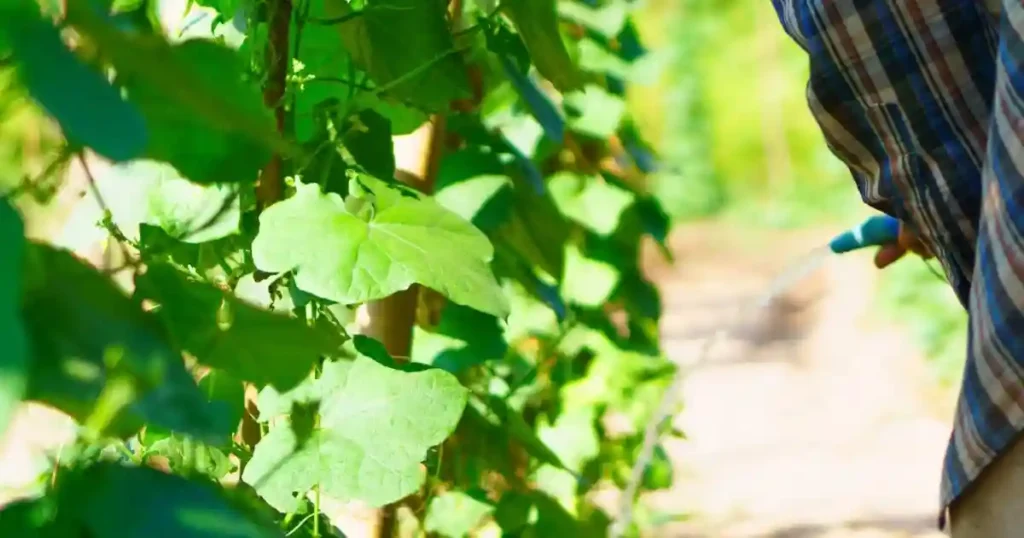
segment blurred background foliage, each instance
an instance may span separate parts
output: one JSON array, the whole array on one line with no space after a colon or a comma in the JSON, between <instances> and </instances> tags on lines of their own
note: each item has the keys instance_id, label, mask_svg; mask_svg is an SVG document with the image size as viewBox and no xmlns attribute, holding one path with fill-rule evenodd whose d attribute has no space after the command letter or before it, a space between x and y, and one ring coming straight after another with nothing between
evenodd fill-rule
<instances>
[{"instance_id":1,"label":"blurred background foliage","mask_svg":"<svg viewBox=\"0 0 1024 538\"><path fill-rule=\"evenodd\" d=\"M678 226L696 220L719 219L750 226L842 228L871 212L861 202L845 167L830 154L804 100L808 69L805 53L782 32L770 2L762 0L639 0L635 19L657 75L647 85L632 85L628 102L636 118L638 131L659 153L662 165L650 185ZM942 383L954 385L959 378L964 354L966 317L947 285L917 259L884 270L878 281L877 302L883 318L912 329ZM24 177L36 174L58 145L54 128L20 92L12 90L9 73L0 57L0 189L17 183Z\"/></svg>"},{"instance_id":2,"label":"blurred background foliage","mask_svg":"<svg viewBox=\"0 0 1024 538\"><path fill-rule=\"evenodd\" d=\"M817 125L808 110L804 94L809 72L806 54L782 31L771 3L763 0L648 0L637 14L637 23L649 47L660 52L666 67L656 84L635 88L629 99L642 131L661 156L664 168L655 176L653 188L678 225L697 219L722 219L748 226L823 227L837 230L872 212L861 201L846 168L828 150ZM879 276L875 297L880 319L909 329L930 361L936 378L946 387L956 387L960 379L966 346L966 315L944 280L919 259L908 259L889 268Z\"/></svg>"}]
</instances>

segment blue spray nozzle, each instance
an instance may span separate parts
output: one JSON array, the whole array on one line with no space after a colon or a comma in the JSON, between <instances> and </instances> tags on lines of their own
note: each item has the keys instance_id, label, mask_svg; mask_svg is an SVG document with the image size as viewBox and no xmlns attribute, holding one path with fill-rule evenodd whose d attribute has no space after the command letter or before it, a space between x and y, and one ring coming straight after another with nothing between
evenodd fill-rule
<instances>
[{"instance_id":1,"label":"blue spray nozzle","mask_svg":"<svg viewBox=\"0 0 1024 538\"><path fill-rule=\"evenodd\" d=\"M899 234L900 225L898 220L885 214L868 218L857 226L846 231L832 239L829 245L832 252L839 254L871 246L879 246L896 241Z\"/></svg>"}]
</instances>

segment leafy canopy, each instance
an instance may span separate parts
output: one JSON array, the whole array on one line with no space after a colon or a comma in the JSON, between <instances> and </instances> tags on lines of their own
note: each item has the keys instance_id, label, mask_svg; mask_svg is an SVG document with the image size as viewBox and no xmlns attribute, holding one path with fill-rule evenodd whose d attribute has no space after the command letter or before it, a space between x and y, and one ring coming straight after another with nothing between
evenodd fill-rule
<instances>
[{"instance_id":1,"label":"leafy canopy","mask_svg":"<svg viewBox=\"0 0 1024 538\"><path fill-rule=\"evenodd\" d=\"M639 246L647 236L664 245L667 214L647 192L647 176L654 166L623 98L626 86L648 76L627 0L258 0L69 0L63 3L11 0L0 4L0 72L61 134L52 163L18 162L27 179L0 195L0 434L23 401L36 401L65 412L80 426L77 438L47 471L41 495L0 508L0 535L59 538L140 536L193 538L329 536L333 526L323 513L333 500L401 508L421 530L438 535L606 536L613 516L591 503L594 484L628 485L646 427L673 370L658 349L659 294L639 269ZM36 223L26 193L45 205L70 159L82 162L87 195L56 242L27 238ZM639 484L642 491L669 487L672 469L661 450ZM412 182L406 142L424 134L418 157L427 176ZM601 425L610 416L625 417L630 427L613 433ZM103 256L90 256L88 242L102 239Z\"/></svg>"}]
</instances>

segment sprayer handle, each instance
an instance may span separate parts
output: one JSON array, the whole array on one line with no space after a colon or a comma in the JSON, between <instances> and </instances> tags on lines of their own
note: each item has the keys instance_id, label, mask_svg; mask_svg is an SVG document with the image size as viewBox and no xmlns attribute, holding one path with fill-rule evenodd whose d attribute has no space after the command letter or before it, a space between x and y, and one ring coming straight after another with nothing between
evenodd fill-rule
<instances>
[{"instance_id":1,"label":"sprayer handle","mask_svg":"<svg viewBox=\"0 0 1024 538\"><path fill-rule=\"evenodd\" d=\"M867 247L884 245L896 241L899 235L900 225L899 220L887 215L881 215L868 218L859 225L835 237L829 244L830 249L835 253L840 254Z\"/></svg>"}]
</instances>

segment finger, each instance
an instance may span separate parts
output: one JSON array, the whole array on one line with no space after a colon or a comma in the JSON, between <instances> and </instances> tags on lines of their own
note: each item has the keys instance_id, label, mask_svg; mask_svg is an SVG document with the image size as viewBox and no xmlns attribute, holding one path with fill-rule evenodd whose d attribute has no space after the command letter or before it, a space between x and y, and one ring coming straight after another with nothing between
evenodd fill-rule
<instances>
[{"instance_id":1,"label":"finger","mask_svg":"<svg viewBox=\"0 0 1024 538\"><path fill-rule=\"evenodd\" d=\"M875 266L880 269L882 269L897 261L905 255L908 250L899 244L889 244L880 248L876 253L874 260Z\"/></svg>"},{"instance_id":2,"label":"finger","mask_svg":"<svg viewBox=\"0 0 1024 538\"><path fill-rule=\"evenodd\" d=\"M901 224L897 242L900 246L906 250L914 253L925 259L933 258L933 256L926 244L921 240L919 235L912 231L906 226Z\"/></svg>"}]
</instances>

